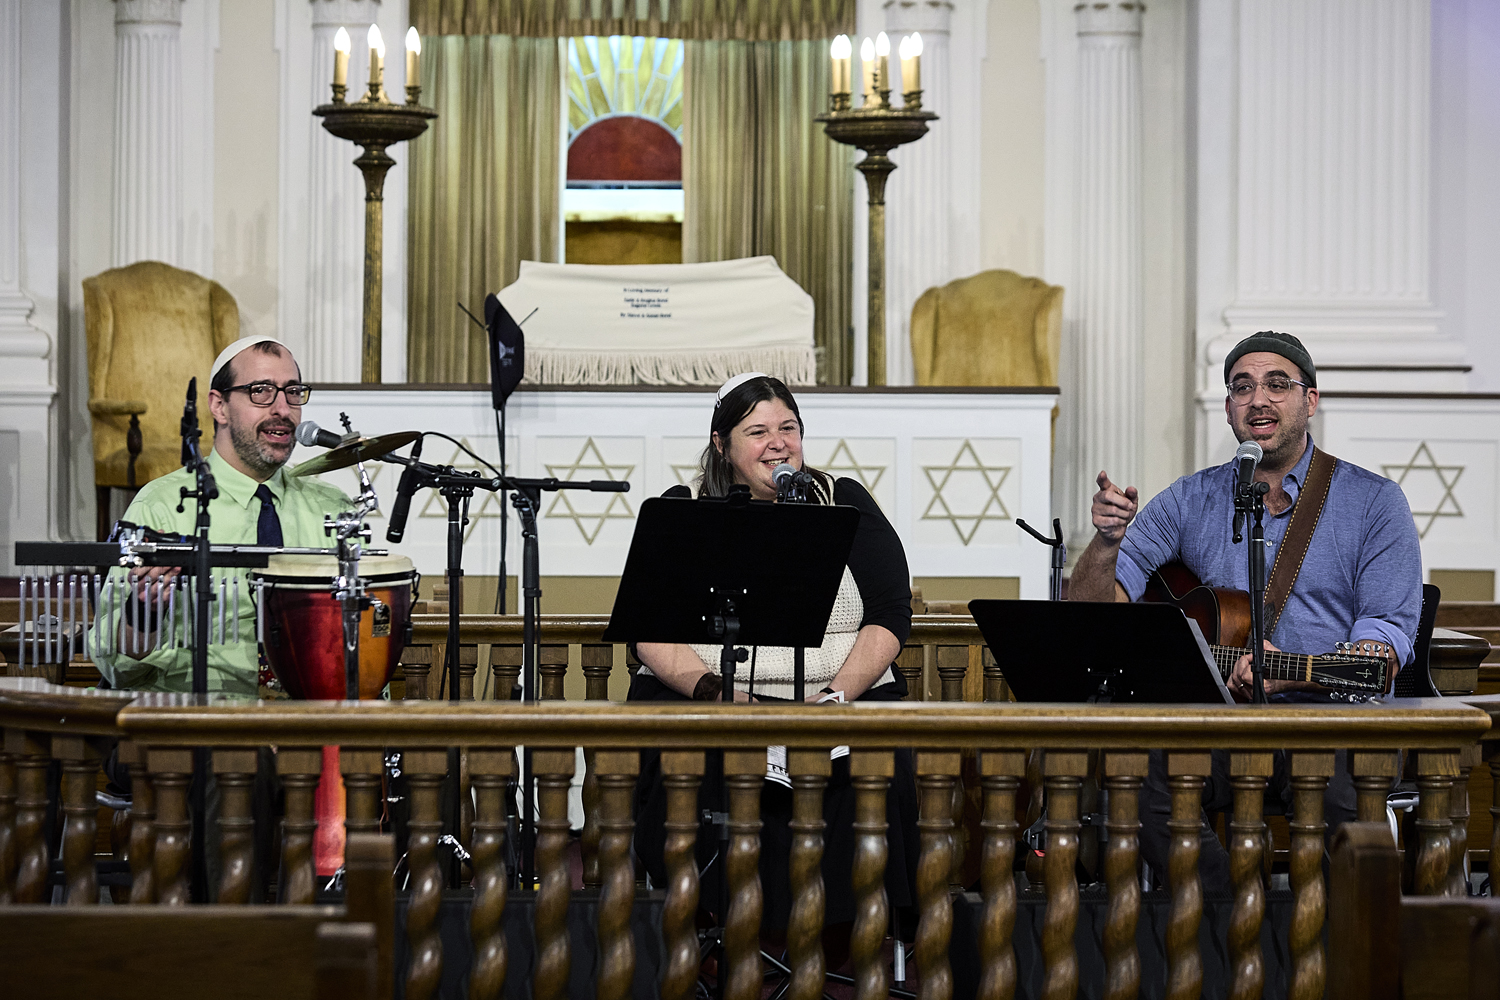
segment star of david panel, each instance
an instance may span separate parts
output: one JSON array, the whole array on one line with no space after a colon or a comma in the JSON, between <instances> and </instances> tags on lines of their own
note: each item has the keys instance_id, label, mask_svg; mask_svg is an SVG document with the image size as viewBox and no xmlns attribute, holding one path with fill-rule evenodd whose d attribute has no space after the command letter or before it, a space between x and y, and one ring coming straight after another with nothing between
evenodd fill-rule
<instances>
[{"instance_id":1,"label":"star of david panel","mask_svg":"<svg viewBox=\"0 0 1500 1000\"><path fill-rule=\"evenodd\" d=\"M860 482L888 515L895 510L895 489L896 441L888 438L809 438L804 440L804 458L808 464L835 477L845 477Z\"/></svg>"},{"instance_id":2,"label":"star of david panel","mask_svg":"<svg viewBox=\"0 0 1500 1000\"><path fill-rule=\"evenodd\" d=\"M1465 469L1463 465L1439 463L1426 440L1418 444L1410 459L1404 463L1382 464L1383 474L1401 486L1406 494L1419 532L1419 537L1424 539L1439 517L1461 518L1465 516L1454 491Z\"/></svg>"},{"instance_id":3,"label":"star of david panel","mask_svg":"<svg viewBox=\"0 0 1500 1000\"><path fill-rule=\"evenodd\" d=\"M643 440L636 438L591 438L538 438L538 453L546 476L564 480L635 480L643 459ZM627 493L596 493L578 490L560 490L543 500L543 518L572 520L586 545L594 545L611 521L633 521L637 513ZM628 542L628 529L617 541Z\"/></svg>"},{"instance_id":4,"label":"star of david panel","mask_svg":"<svg viewBox=\"0 0 1500 1000\"><path fill-rule=\"evenodd\" d=\"M660 485L657 495L673 485L686 485L692 487L701 470L701 457L705 442L702 437L663 437L662 442L662 470L657 479Z\"/></svg>"},{"instance_id":5,"label":"star of david panel","mask_svg":"<svg viewBox=\"0 0 1500 1000\"><path fill-rule=\"evenodd\" d=\"M919 439L913 442L913 462L920 474L913 475L915 510L921 512L914 523L914 532L924 543L969 546L975 544L1003 544L1015 539L1014 518L1020 496L1019 487L1020 441L1013 439L966 438L962 439Z\"/></svg>"}]
</instances>

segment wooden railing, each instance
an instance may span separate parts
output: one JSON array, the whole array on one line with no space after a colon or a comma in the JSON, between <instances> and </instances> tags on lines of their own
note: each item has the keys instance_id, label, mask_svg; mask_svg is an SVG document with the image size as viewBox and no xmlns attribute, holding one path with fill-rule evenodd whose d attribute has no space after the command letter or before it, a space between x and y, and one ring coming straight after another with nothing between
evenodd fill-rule
<instances>
[{"instance_id":1,"label":"wooden railing","mask_svg":"<svg viewBox=\"0 0 1500 1000\"><path fill-rule=\"evenodd\" d=\"M40 830L46 790L37 780L51 758L118 734L138 788L130 857L133 902L184 903L188 898L188 789L194 749L209 748L221 791L219 902L247 901L252 829L249 794L258 748L273 746L286 792L280 900L312 902L313 790L324 744L341 745L351 833L379 828L380 747L402 747L411 788L405 997L432 997L442 972L439 787L447 771L446 747L464 747L473 796L470 996L497 997L506 979L505 791L516 745L531 747L539 790L533 995L564 996L570 973L567 791L579 743L590 746L598 784L598 996L630 996L636 960L630 926L637 889L630 858L631 798L642 746L662 750L668 791L668 880L660 922L666 950L660 988L663 997L689 997L698 974L696 804L706 748L723 749L729 800L729 908L724 920L729 998L760 996L759 796L768 742L788 746L797 822L791 860L793 908L787 939L794 997L816 997L823 987L821 887L822 803L830 745L849 745L856 802L854 969L859 997L883 995L890 981L879 951L887 930L885 804L895 747L914 747L921 812L916 957L925 996L949 996L950 897L958 850L952 807L962 752L977 752L984 819L980 851L982 996L1009 997L1016 986L1016 808L1028 751L1040 747L1047 812L1042 936L1046 996L1073 996L1080 976L1074 941L1081 905L1074 869L1079 847L1080 792L1091 752L1103 747L1100 774L1109 795L1104 960L1108 996L1133 997L1141 987L1135 937L1143 906L1137 871L1140 792L1150 749L1165 749L1173 806L1166 946L1169 996L1197 996L1204 983L1198 936L1204 904L1197 873L1200 796L1211 748L1230 748L1235 800L1229 829L1235 896L1228 938L1235 996L1259 995L1266 971L1259 942L1268 903L1260 865L1267 832L1261 808L1273 751L1289 749L1293 788L1290 953L1292 997L1317 998L1324 990L1323 794L1337 749L1350 749L1360 820L1382 821L1399 748L1411 753L1421 793L1413 857L1413 892L1459 892L1467 817L1451 790L1499 711L1483 699L1392 703L1339 712L1294 706L1258 708L956 703L825 706L465 702L214 702L147 694L127 703L6 682L0 689L6 755L0 759L0 866L5 901L40 901L50 848ZM62 843L68 903L93 902L91 817L84 815L80 764L63 793L70 828Z\"/></svg>"}]
</instances>

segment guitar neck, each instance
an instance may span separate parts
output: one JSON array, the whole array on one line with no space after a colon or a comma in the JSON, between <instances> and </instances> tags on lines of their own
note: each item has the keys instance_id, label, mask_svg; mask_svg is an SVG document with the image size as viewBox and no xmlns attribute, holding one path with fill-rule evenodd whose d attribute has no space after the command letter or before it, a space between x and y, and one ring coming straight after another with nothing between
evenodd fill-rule
<instances>
[{"instance_id":1,"label":"guitar neck","mask_svg":"<svg viewBox=\"0 0 1500 1000\"><path fill-rule=\"evenodd\" d=\"M1274 680L1310 680L1314 656L1267 650L1263 655L1264 678ZM1250 650L1237 647L1214 645L1211 649L1222 677L1227 680L1239 658L1247 654Z\"/></svg>"}]
</instances>

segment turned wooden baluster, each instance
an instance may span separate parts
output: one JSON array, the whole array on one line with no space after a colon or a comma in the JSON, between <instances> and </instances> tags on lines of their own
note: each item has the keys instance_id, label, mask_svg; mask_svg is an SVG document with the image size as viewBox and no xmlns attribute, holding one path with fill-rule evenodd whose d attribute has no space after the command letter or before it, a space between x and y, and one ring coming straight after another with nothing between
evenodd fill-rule
<instances>
[{"instance_id":1,"label":"turned wooden baluster","mask_svg":"<svg viewBox=\"0 0 1500 1000\"><path fill-rule=\"evenodd\" d=\"M925 665L925 651L923 646L905 646L898 655L896 661L896 669L907 679L908 691L905 701L925 701L925 686L923 677Z\"/></svg>"},{"instance_id":2,"label":"turned wooden baluster","mask_svg":"<svg viewBox=\"0 0 1500 1000\"><path fill-rule=\"evenodd\" d=\"M1449 865L1451 822L1449 802L1454 777L1458 774L1458 754L1452 752L1424 751L1417 754L1419 800L1415 825L1418 839L1412 885L1413 892L1418 895L1440 895L1446 890Z\"/></svg>"},{"instance_id":3,"label":"turned wooden baluster","mask_svg":"<svg viewBox=\"0 0 1500 1000\"><path fill-rule=\"evenodd\" d=\"M520 675L522 662L522 649L519 644L507 645L496 644L491 647L490 659L492 675L492 692L494 700L507 701L512 700L512 694L516 687Z\"/></svg>"},{"instance_id":4,"label":"turned wooden baluster","mask_svg":"<svg viewBox=\"0 0 1500 1000\"><path fill-rule=\"evenodd\" d=\"M855 918L850 942L856 982L855 993L857 1000L873 1000L887 996L890 984L882 953L882 945L889 926L889 908L884 879L888 855L886 811L887 788L894 771L894 752L887 750L855 750L851 755L851 781L856 794L854 823L855 847L852 869L852 888L855 898Z\"/></svg>"},{"instance_id":5,"label":"turned wooden baluster","mask_svg":"<svg viewBox=\"0 0 1500 1000\"><path fill-rule=\"evenodd\" d=\"M1166 940L1169 1000L1196 1000L1201 994L1203 974L1201 957L1198 951L1198 937L1203 905L1199 868L1202 813L1202 791L1205 777L1211 773L1211 755L1206 752L1167 752L1167 765L1172 804L1168 827L1171 834L1168 863L1171 904Z\"/></svg>"},{"instance_id":6,"label":"turned wooden baluster","mask_svg":"<svg viewBox=\"0 0 1500 1000\"><path fill-rule=\"evenodd\" d=\"M1045 969L1043 995L1048 1000L1068 1000L1076 995L1078 984L1078 966L1074 938L1079 910L1079 891L1075 876L1078 849L1081 783L1087 772L1087 754L1082 752L1046 751L1043 763L1047 813L1044 875L1047 897L1042 936L1042 947Z\"/></svg>"},{"instance_id":7,"label":"turned wooden baluster","mask_svg":"<svg viewBox=\"0 0 1500 1000\"><path fill-rule=\"evenodd\" d=\"M315 792L321 775L322 755L320 748L281 748L276 755L278 773L284 789L285 813L282 825L281 874L279 881L278 902L293 905L309 905L314 901L315 879L313 856L313 843L317 825L314 809Z\"/></svg>"},{"instance_id":8,"label":"turned wooden baluster","mask_svg":"<svg viewBox=\"0 0 1500 1000\"><path fill-rule=\"evenodd\" d=\"M1322 934L1326 908L1326 888L1322 864L1326 826L1324 814L1324 798L1329 779L1334 775L1335 755L1331 752L1292 752L1290 763L1292 794L1290 882L1294 900L1289 939L1291 962L1289 994L1292 1000L1314 1000L1323 997L1326 973Z\"/></svg>"},{"instance_id":9,"label":"turned wooden baluster","mask_svg":"<svg viewBox=\"0 0 1500 1000\"><path fill-rule=\"evenodd\" d=\"M1393 751L1352 751L1349 755L1349 765L1351 777L1356 790L1356 821L1362 823L1382 823L1388 825L1387 798L1396 777L1399 763L1399 754Z\"/></svg>"},{"instance_id":10,"label":"turned wooden baluster","mask_svg":"<svg viewBox=\"0 0 1500 1000\"><path fill-rule=\"evenodd\" d=\"M941 700L945 702L960 702L964 700L964 685L969 666L969 646L937 646L936 655L937 670L941 685Z\"/></svg>"},{"instance_id":11,"label":"turned wooden baluster","mask_svg":"<svg viewBox=\"0 0 1500 1000\"><path fill-rule=\"evenodd\" d=\"M824 843L823 799L831 769L831 761L826 750L792 750L788 751L788 767L793 787L793 814L789 825L792 838L789 861L790 885L793 899L787 932L788 959L792 974L787 996L793 1000L817 1000L822 996L827 969L821 939L826 907L825 887L821 872Z\"/></svg>"},{"instance_id":12,"label":"turned wooden baluster","mask_svg":"<svg viewBox=\"0 0 1500 1000\"><path fill-rule=\"evenodd\" d=\"M513 769L513 751L509 748L495 749L470 749L469 754L470 775L476 799L473 832L474 897L470 917L470 934L473 958L470 972L468 994L471 1000L495 1000L502 994L507 970L506 942L502 923L507 897L507 874L502 854L506 829L505 787Z\"/></svg>"},{"instance_id":13,"label":"turned wooden baluster","mask_svg":"<svg viewBox=\"0 0 1500 1000\"><path fill-rule=\"evenodd\" d=\"M16 868L14 887L14 902L21 904L46 903L45 892L50 860L49 846L43 833L48 803L47 772L50 763L51 741L47 734L11 729L6 729L6 751L16 756L16 792L15 834Z\"/></svg>"},{"instance_id":14,"label":"turned wooden baluster","mask_svg":"<svg viewBox=\"0 0 1500 1000\"><path fill-rule=\"evenodd\" d=\"M980 769L984 800L982 827L984 838L981 859L981 885L984 900L978 935L979 951L983 965L977 1000L1012 1000L1016 984L1016 964L1012 938L1016 917L1016 889L1013 868L1019 826L1016 821L1016 796L1026 765L1025 755L1016 751L987 751L980 756Z\"/></svg>"},{"instance_id":15,"label":"turned wooden baluster","mask_svg":"<svg viewBox=\"0 0 1500 1000\"><path fill-rule=\"evenodd\" d=\"M131 824L128 850L131 875L129 902L133 904L151 904L157 902L154 859L156 839L156 795L152 777L147 766L145 748L131 741L122 741L119 746L118 762L128 768L131 780Z\"/></svg>"},{"instance_id":16,"label":"turned wooden baluster","mask_svg":"<svg viewBox=\"0 0 1500 1000\"><path fill-rule=\"evenodd\" d=\"M1483 751L1487 757L1492 785L1492 794L1491 805L1489 810L1492 822L1490 849L1490 876L1492 880L1492 894L1500 890L1500 878L1495 877L1500 866L1500 838L1500 744L1489 742L1483 744Z\"/></svg>"},{"instance_id":17,"label":"turned wooden baluster","mask_svg":"<svg viewBox=\"0 0 1500 1000\"><path fill-rule=\"evenodd\" d=\"M404 700L428 700L430 696L429 686L433 660L433 647L429 645L409 645L403 650L400 660L405 681Z\"/></svg>"},{"instance_id":18,"label":"turned wooden baluster","mask_svg":"<svg viewBox=\"0 0 1500 1000\"><path fill-rule=\"evenodd\" d=\"M583 871L583 883L586 888L597 888L600 884L598 849L600 834L598 813L599 791L593 750L585 748L585 776L581 791L584 822L580 842ZM612 668L614 651L612 645L586 644L581 646L581 662L586 684L586 700L608 700L608 676Z\"/></svg>"},{"instance_id":19,"label":"turned wooden baluster","mask_svg":"<svg viewBox=\"0 0 1500 1000\"><path fill-rule=\"evenodd\" d=\"M535 866L540 882L536 896L534 923L537 953L533 980L533 994L536 1000L561 1000L567 993L571 969L570 945L567 927L567 912L571 890L569 869L566 855L569 839L567 800L575 765L575 750L567 749L536 750L533 755L533 768L536 775L538 818L536 823Z\"/></svg>"},{"instance_id":20,"label":"turned wooden baluster","mask_svg":"<svg viewBox=\"0 0 1500 1000\"><path fill-rule=\"evenodd\" d=\"M763 750L745 751L724 752L724 772L729 801L729 841L725 870L728 882L729 904L724 924L724 957L727 964L724 995L729 1000L758 1000L761 994L762 976L758 953L759 935L763 909L763 894L758 869L760 846L760 792L766 769L766 756Z\"/></svg>"},{"instance_id":21,"label":"turned wooden baluster","mask_svg":"<svg viewBox=\"0 0 1500 1000\"><path fill-rule=\"evenodd\" d=\"M602 882L598 905L598 933L599 969L596 996L601 1000L627 1000L631 996L635 967L635 956L630 925L634 899L635 875L630 853L633 834L632 801L639 765L639 750L599 750L596 755L600 790L600 819L599 864Z\"/></svg>"},{"instance_id":22,"label":"turned wooden baluster","mask_svg":"<svg viewBox=\"0 0 1500 1000\"><path fill-rule=\"evenodd\" d=\"M983 699L987 702L1007 702L1011 700L1008 684L990 647L984 646L982 652L983 676Z\"/></svg>"},{"instance_id":23,"label":"turned wooden baluster","mask_svg":"<svg viewBox=\"0 0 1500 1000\"><path fill-rule=\"evenodd\" d=\"M157 903L164 905L185 905L190 902L190 884L189 859L191 847L191 819L188 808L188 791L193 769L193 751L185 748L148 748L147 761L156 795L155 843L153 853Z\"/></svg>"},{"instance_id":24,"label":"turned wooden baluster","mask_svg":"<svg viewBox=\"0 0 1500 1000\"><path fill-rule=\"evenodd\" d=\"M381 799L381 781L384 769L384 755L382 749L363 747L341 747L339 754L340 771L345 785L346 816L345 825L347 834L369 833L380 834Z\"/></svg>"},{"instance_id":25,"label":"turned wooden baluster","mask_svg":"<svg viewBox=\"0 0 1500 1000\"><path fill-rule=\"evenodd\" d=\"M17 860L16 839L16 802L17 796L16 755L8 752L0 752L0 905L14 904L15 881Z\"/></svg>"},{"instance_id":26,"label":"turned wooden baluster","mask_svg":"<svg viewBox=\"0 0 1500 1000\"><path fill-rule=\"evenodd\" d=\"M404 995L409 1000L427 1000L435 995L441 978L443 952L438 923L444 877L437 855L437 842L442 830L440 797L442 783L447 771L447 752L442 749L407 750L403 755L403 766L409 783L410 811L407 863L410 889L406 928L409 951Z\"/></svg>"},{"instance_id":27,"label":"turned wooden baluster","mask_svg":"<svg viewBox=\"0 0 1500 1000\"><path fill-rule=\"evenodd\" d=\"M920 801L919 827L921 844L917 876L917 889L920 912L915 945L915 958L921 980L923 997L935 1000L949 1000L953 993L953 981L948 952L952 931L952 904L949 896L950 878L953 870L956 839L952 803L962 761L960 752L918 752L916 770Z\"/></svg>"},{"instance_id":28,"label":"turned wooden baluster","mask_svg":"<svg viewBox=\"0 0 1500 1000\"><path fill-rule=\"evenodd\" d=\"M253 749L213 750L212 763L220 794L220 815L217 833L220 845L221 870L216 903L228 905L248 904L251 892L254 848L254 821L252 807L253 787L257 769L257 751ZM214 837L215 831L209 830L208 837Z\"/></svg>"},{"instance_id":29,"label":"turned wooden baluster","mask_svg":"<svg viewBox=\"0 0 1500 1000\"><path fill-rule=\"evenodd\" d=\"M697 801L705 765L702 751L665 751L660 758L667 800L666 809L664 858L667 875L666 895L662 915L662 937L667 952L661 991L663 1000L688 1000L694 995L701 960L694 922L700 894L699 874L694 853L699 825Z\"/></svg>"},{"instance_id":30,"label":"turned wooden baluster","mask_svg":"<svg viewBox=\"0 0 1500 1000\"><path fill-rule=\"evenodd\" d=\"M100 754L80 736L57 734L51 740L52 753L62 764L61 797L65 820L62 847L65 878L65 902L69 905L97 905L99 894L94 859L97 828L96 776L100 767Z\"/></svg>"},{"instance_id":31,"label":"turned wooden baluster","mask_svg":"<svg viewBox=\"0 0 1500 1000\"><path fill-rule=\"evenodd\" d=\"M460 701L474 701L474 680L477 667L478 647L474 644L461 644L459 650L459 661L458 668Z\"/></svg>"},{"instance_id":32,"label":"turned wooden baluster","mask_svg":"<svg viewBox=\"0 0 1500 1000\"><path fill-rule=\"evenodd\" d=\"M568 662L568 647L564 645L541 645L538 661L539 684L541 701L563 700L565 696L565 681Z\"/></svg>"},{"instance_id":33,"label":"turned wooden baluster","mask_svg":"<svg viewBox=\"0 0 1500 1000\"><path fill-rule=\"evenodd\" d=\"M1110 752L1104 759L1104 785L1108 793L1107 844L1103 861L1108 892L1108 906L1103 937L1105 964L1105 995L1108 1000L1132 1000L1139 993L1140 965L1136 942L1136 930L1142 906L1139 873L1139 794L1149 766L1149 754L1142 752Z\"/></svg>"},{"instance_id":34,"label":"turned wooden baluster","mask_svg":"<svg viewBox=\"0 0 1500 1000\"><path fill-rule=\"evenodd\" d=\"M1261 928L1267 906L1262 874L1262 861L1267 833L1264 818L1264 798L1267 781L1273 772L1274 756L1267 752L1237 753L1231 755L1230 772L1234 795L1234 806L1229 828L1230 868L1235 891L1235 899L1228 936L1232 974L1231 1000L1249 1000L1263 996L1264 968L1261 947Z\"/></svg>"},{"instance_id":35,"label":"turned wooden baluster","mask_svg":"<svg viewBox=\"0 0 1500 1000\"><path fill-rule=\"evenodd\" d=\"M1468 846L1468 827L1470 815L1470 807L1468 790L1469 778L1474 766L1480 762L1482 753L1480 746L1476 744L1462 749L1459 754L1459 773L1452 786L1449 797L1450 833L1449 864L1445 893L1450 896L1467 897L1468 891L1466 866Z\"/></svg>"}]
</instances>

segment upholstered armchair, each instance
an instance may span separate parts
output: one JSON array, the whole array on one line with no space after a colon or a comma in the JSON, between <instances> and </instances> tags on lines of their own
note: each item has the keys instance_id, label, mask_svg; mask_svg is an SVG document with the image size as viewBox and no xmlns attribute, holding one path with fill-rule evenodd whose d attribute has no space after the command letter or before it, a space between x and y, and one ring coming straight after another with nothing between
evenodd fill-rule
<instances>
[{"instance_id":1,"label":"upholstered armchair","mask_svg":"<svg viewBox=\"0 0 1500 1000\"><path fill-rule=\"evenodd\" d=\"M1058 384L1064 288L1006 270L990 270L926 290L914 305L910 327L916 384L921 385L1005 386L1054 386Z\"/></svg>"},{"instance_id":2,"label":"upholstered armchair","mask_svg":"<svg viewBox=\"0 0 1500 1000\"><path fill-rule=\"evenodd\" d=\"M196 274L152 260L106 271L83 281L94 455L100 536L107 530L110 488L133 490L181 465L180 421L189 379L198 376L200 418L205 430L203 449L207 453L213 432L207 413L208 373L218 352L240 336L237 302L222 286Z\"/></svg>"}]
</instances>

